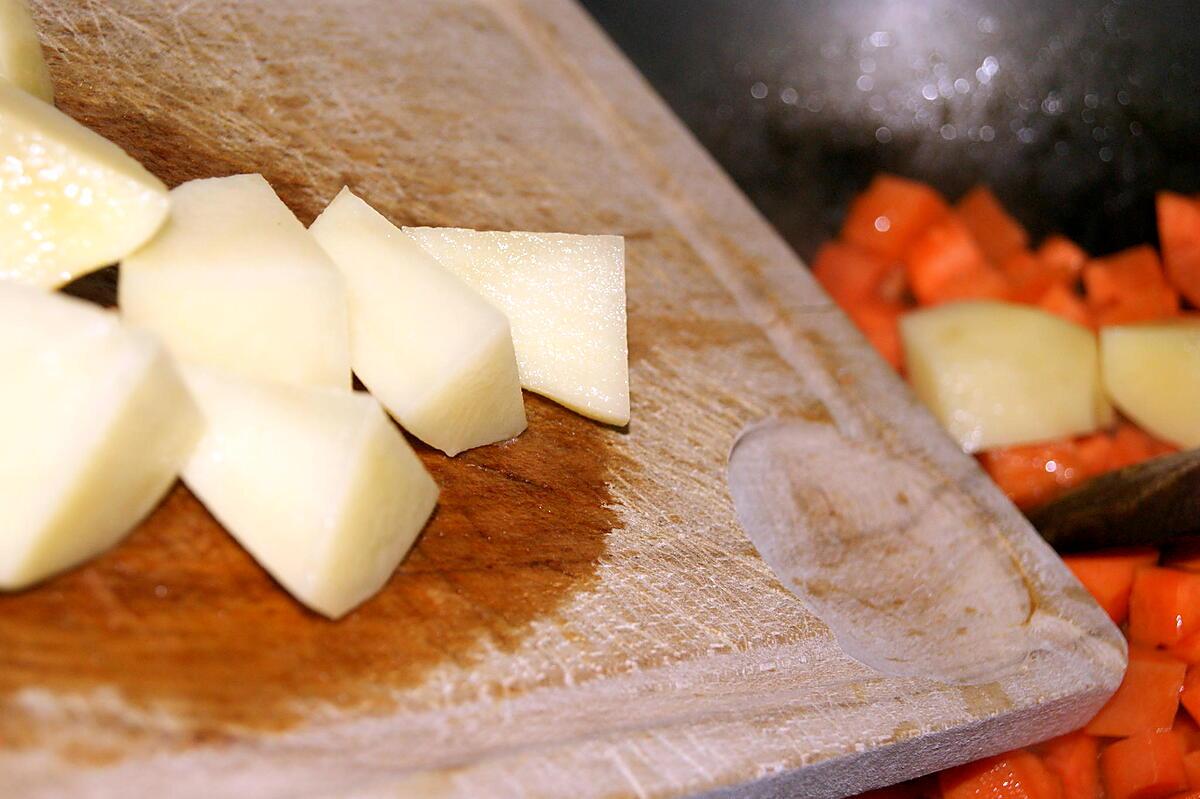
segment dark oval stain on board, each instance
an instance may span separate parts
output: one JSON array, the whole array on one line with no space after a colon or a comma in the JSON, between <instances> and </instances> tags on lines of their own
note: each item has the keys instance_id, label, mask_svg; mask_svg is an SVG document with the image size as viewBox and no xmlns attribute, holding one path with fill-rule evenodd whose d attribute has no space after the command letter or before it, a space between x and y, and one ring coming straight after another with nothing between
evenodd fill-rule
<instances>
[{"instance_id":1,"label":"dark oval stain on board","mask_svg":"<svg viewBox=\"0 0 1200 799\"><path fill-rule=\"evenodd\" d=\"M452 460L423 448L421 455L443 491L438 508L418 543L381 593L338 623L306 611L271 580L183 487L177 487L163 505L120 546L92 563L31 590L0 597L0 704L24 687L69 692L112 688L134 706L166 708L183 721L192 740L218 739L241 728L283 729L303 721L304 708L327 704L356 711L387 710L391 691L418 683L431 667L448 662L470 666L485 639L506 650L518 645L534 620L552 618L562 604L594 583L608 532L619 525L605 484L613 459L610 442L615 433L536 396L526 395L529 429L515 441L467 452ZM37 728L10 707L0 713L0 746L37 742ZM532 686L505 686L509 696Z\"/></svg>"}]
</instances>

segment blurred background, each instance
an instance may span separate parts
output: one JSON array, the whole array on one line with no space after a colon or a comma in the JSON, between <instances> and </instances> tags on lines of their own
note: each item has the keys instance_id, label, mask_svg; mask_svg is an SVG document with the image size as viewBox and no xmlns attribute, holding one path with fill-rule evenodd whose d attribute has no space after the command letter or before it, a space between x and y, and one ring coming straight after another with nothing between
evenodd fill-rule
<instances>
[{"instance_id":1,"label":"blurred background","mask_svg":"<svg viewBox=\"0 0 1200 799\"><path fill-rule=\"evenodd\" d=\"M1062 231L1098 255L1156 239L1153 194L1159 189L1200 192L1200 42L1200 4L1192 0L1157 2L1082 0L1059 2L951 0L583 0L583 4L804 259L837 230L849 200L880 170L929 181L953 199L977 182L987 183L1034 235Z\"/></svg>"}]
</instances>

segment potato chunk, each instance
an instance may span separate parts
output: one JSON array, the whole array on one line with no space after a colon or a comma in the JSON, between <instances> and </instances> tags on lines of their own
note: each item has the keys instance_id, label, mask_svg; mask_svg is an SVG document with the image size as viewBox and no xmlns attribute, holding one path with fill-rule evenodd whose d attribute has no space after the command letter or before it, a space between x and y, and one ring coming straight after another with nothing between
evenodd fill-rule
<instances>
[{"instance_id":1,"label":"potato chunk","mask_svg":"<svg viewBox=\"0 0 1200 799\"><path fill-rule=\"evenodd\" d=\"M526 420L509 322L502 313L438 263L413 240L345 187L311 226L311 232L345 277L349 292L353 368L361 380L403 426L420 439L452 456L466 449L512 438L525 429Z\"/></svg>"},{"instance_id":2,"label":"potato chunk","mask_svg":"<svg viewBox=\"0 0 1200 799\"><path fill-rule=\"evenodd\" d=\"M53 102L53 86L42 52L36 29L25 0L0 0L0 81L6 81L48 103Z\"/></svg>"},{"instance_id":3,"label":"potato chunk","mask_svg":"<svg viewBox=\"0 0 1200 799\"><path fill-rule=\"evenodd\" d=\"M405 228L432 256L504 312L510 321L522 386L586 416L614 425L627 425L630 416L626 314L624 239L620 236L514 232L487 232L450 228Z\"/></svg>"},{"instance_id":4,"label":"potato chunk","mask_svg":"<svg viewBox=\"0 0 1200 799\"><path fill-rule=\"evenodd\" d=\"M74 299L15 284L0 282L0 371L4 376L0 399L0 575L0 589L20 589L76 565L114 545L154 508L174 481L202 431L202 420L170 358L150 336L122 327L115 315Z\"/></svg>"},{"instance_id":5,"label":"potato chunk","mask_svg":"<svg viewBox=\"0 0 1200 799\"><path fill-rule=\"evenodd\" d=\"M1200 319L1178 319L1169 321L1106 327L1101 330L1101 361L1104 386L1113 403L1128 417L1154 435L1184 448L1200 447Z\"/></svg>"},{"instance_id":6,"label":"potato chunk","mask_svg":"<svg viewBox=\"0 0 1200 799\"><path fill-rule=\"evenodd\" d=\"M166 219L169 203L166 187L120 148L39 99L10 84L0 81L0 277L48 288L59 287L84 274L117 261L150 239Z\"/></svg>"},{"instance_id":7,"label":"potato chunk","mask_svg":"<svg viewBox=\"0 0 1200 799\"><path fill-rule=\"evenodd\" d=\"M909 377L916 393L967 452L1026 443L1092 432L1112 416L1100 388L1096 339L1090 330L1035 308L991 301L947 304L906 314L900 323Z\"/></svg>"},{"instance_id":8,"label":"potato chunk","mask_svg":"<svg viewBox=\"0 0 1200 799\"><path fill-rule=\"evenodd\" d=\"M332 619L343 615L378 591L410 548L432 512L439 491L422 464L375 399L364 393L255 381L195 366L184 366L185 378L207 421L207 430L183 472L184 481L228 531L299 601Z\"/></svg>"},{"instance_id":9,"label":"potato chunk","mask_svg":"<svg viewBox=\"0 0 1200 799\"><path fill-rule=\"evenodd\" d=\"M351 383L347 297L343 280L326 254L259 174L190 181L172 190L172 216L157 237L122 262L118 304L128 321L159 336L171 352L182 360L229 370L247 377L349 389Z\"/></svg>"}]
</instances>

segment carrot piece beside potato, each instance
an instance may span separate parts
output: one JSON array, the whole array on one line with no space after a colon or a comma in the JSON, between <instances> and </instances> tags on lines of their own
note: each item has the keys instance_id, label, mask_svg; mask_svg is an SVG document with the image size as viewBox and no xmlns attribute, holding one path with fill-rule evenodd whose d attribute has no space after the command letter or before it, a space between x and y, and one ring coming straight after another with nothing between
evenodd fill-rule
<instances>
[{"instance_id":1,"label":"carrot piece beside potato","mask_svg":"<svg viewBox=\"0 0 1200 799\"><path fill-rule=\"evenodd\" d=\"M1058 276L1065 282L1073 284L1077 281L1088 259L1087 253L1070 239L1060 235L1051 235L1045 239L1035 252L1036 256L1049 271Z\"/></svg>"},{"instance_id":2,"label":"carrot piece beside potato","mask_svg":"<svg viewBox=\"0 0 1200 799\"><path fill-rule=\"evenodd\" d=\"M1167 279L1195 306L1200 306L1200 201L1192 198L1170 192L1160 192L1156 199L1158 229Z\"/></svg>"},{"instance_id":3,"label":"carrot piece beside potato","mask_svg":"<svg viewBox=\"0 0 1200 799\"><path fill-rule=\"evenodd\" d=\"M1120 625L1128 615L1129 601L1136 569L1154 565L1158 559L1158 552L1151 548L1135 548L1099 552L1063 557L1064 562L1115 623Z\"/></svg>"},{"instance_id":4,"label":"carrot piece beside potato","mask_svg":"<svg viewBox=\"0 0 1200 799\"><path fill-rule=\"evenodd\" d=\"M1155 650L1135 646L1131 646L1127 671L1119 688L1107 703L1084 729L1093 736L1121 737L1156 731L1170 730L1180 703L1180 689L1184 682L1187 665Z\"/></svg>"},{"instance_id":5,"label":"carrot piece beside potato","mask_svg":"<svg viewBox=\"0 0 1200 799\"><path fill-rule=\"evenodd\" d=\"M1177 447L1155 438L1140 428L1128 422L1122 422L1111 435L1113 443L1109 468L1116 469L1139 463L1154 457L1178 451Z\"/></svg>"},{"instance_id":6,"label":"carrot piece beside potato","mask_svg":"<svg viewBox=\"0 0 1200 799\"><path fill-rule=\"evenodd\" d=\"M1101 753L1101 768L1108 799L1158 799L1189 788L1181 748L1175 735L1168 732L1143 734L1114 743Z\"/></svg>"},{"instance_id":7,"label":"carrot piece beside potato","mask_svg":"<svg viewBox=\"0 0 1200 799\"><path fill-rule=\"evenodd\" d=\"M881 299L883 287L896 272L903 276L903 266L897 261L890 261L873 254L839 242L827 242L818 250L812 265L812 274L838 304L848 310L861 302Z\"/></svg>"},{"instance_id":8,"label":"carrot piece beside potato","mask_svg":"<svg viewBox=\"0 0 1200 799\"><path fill-rule=\"evenodd\" d=\"M841 232L841 240L887 259L899 259L919 233L948 213L948 206L940 194L926 184L889 174L880 174L874 178L868 188L853 201Z\"/></svg>"},{"instance_id":9,"label":"carrot piece beside potato","mask_svg":"<svg viewBox=\"0 0 1200 799\"><path fill-rule=\"evenodd\" d=\"M904 309L898 305L875 300L864 300L846 308L846 313L882 357L898 371L903 370L903 350L899 326L899 318Z\"/></svg>"},{"instance_id":10,"label":"carrot piece beside potato","mask_svg":"<svg viewBox=\"0 0 1200 799\"><path fill-rule=\"evenodd\" d=\"M1080 483L1092 474L1074 441L1068 439L1060 442L1044 444L1022 445L989 450L978 455L981 465L1004 492L1019 508L1026 510L1048 501Z\"/></svg>"},{"instance_id":11,"label":"carrot piece beside potato","mask_svg":"<svg viewBox=\"0 0 1200 799\"><path fill-rule=\"evenodd\" d=\"M954 768L940 773L938 781L943 799L1063 799L1063 789L1058 779L1037 756L1026 750L1018 750Z\"/></svg>"},{"instance_id":12,"label":"carrot piece beside potato","mask_svg":"<svg viewBox=\"0 0 1200 799\"><path fill-rule=\"evenodd\" d=\"M1087 306L1083 299L1064 283L1055 282L1037 299L1036 304L1044 310L1086 327L1094 327L1094 322Z\"/></svg>"},{"instance_id":13,"label":"carrot piece beside potato","mask_svg":"<svg viewBox=\"0 0 1200 799\"><path fill-rule=\"evenodd\" d=\"M961 198L955 207L955 214L969 230L988 259L995 265L1000 265L1010 256L1027 248L1029 243L1029 235L1023 226L1007 212L991 191L985 186L977 186Z\"/></svg>"},{"instance_id":14,"label":"carrot piece beside potato","mask_svg":"<svg viewBox=\"0 0 1200 799\"><path fill-rule=\"evenodd\" d=\"M1128 635L1132 643L1148 646L1174 646L1189 635L1200 630L1200 574L1192 574L1172 569L1150 567L1138 570L1135 575L1130 600Z\"/></svg>"},{"instance_id":15,"label":"carrot piece beside potato","mask_svg":"<svg viewBox=\"0 0 1200 799\"><path fill-rule=\"evenodd\" d=\"M953 216L947 218L927 228L912 244L904 258L907 275L914 295L921 305L930 305L961 299L1006 299L1009 292L1008 282L1000 272L991 266L964 224Z\"/></svg>"},{"instance_id":16,"label":"carrot piece beside potato","mask_svg":"<svg viewBox=\"0 0 1200 799\"><path fill-rule=\"evenodd\" d=\"M1098 761L1099 743L1097 739L1081 731L1077 731L1052 740L1045 744L1044 761L1049 770L1059 778L1063 788L1063 799L1099 799L1101 788Z\"/></svg>"},{"instance_id":17,"label":"carrot piece beside potato","mask_svg":"<svg viewBox=\"0 0 1200 799\"><path fill-rule=\"evenodd\" d=\"M1177 314L1179 310L1179 295L1166 281L1157 253L1150 246L1138 246L1105 258L1094 260L1084 268L1083 277L1089 307L1099 326L1163 319Z\"/></svg>"}]
</instances>

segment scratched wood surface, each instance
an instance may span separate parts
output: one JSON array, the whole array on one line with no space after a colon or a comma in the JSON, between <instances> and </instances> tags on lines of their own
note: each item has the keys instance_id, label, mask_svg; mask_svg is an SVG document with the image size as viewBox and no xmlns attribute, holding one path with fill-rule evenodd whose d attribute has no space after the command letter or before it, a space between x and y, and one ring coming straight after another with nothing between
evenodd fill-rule
<instances>
[{"instance_id":1,"label":"scratched wood surface","mask_svg":"<svg viewBox=\"0 0 1200 799\"><path fill-rule=\"evenodd\" d=\"M529 395L529 431L514 442L449 459L421 452L444 490L437 515L382 594L336 625L310 615L285 596L181 487L118 549L29 593L0 597L0 796L515 796L839 796L1063 731L1085 719L1118 683L1125 656L1120 636L968 457L961 456L811 282L798 262L578 8L563 0L348 0L339 4L224 0L33 0L61 108L128 149L166 182L260 170L306 223L346 183L399 224L618 233L627 236L632 425L606 429Z\"/></svg>"}]
</instances>

